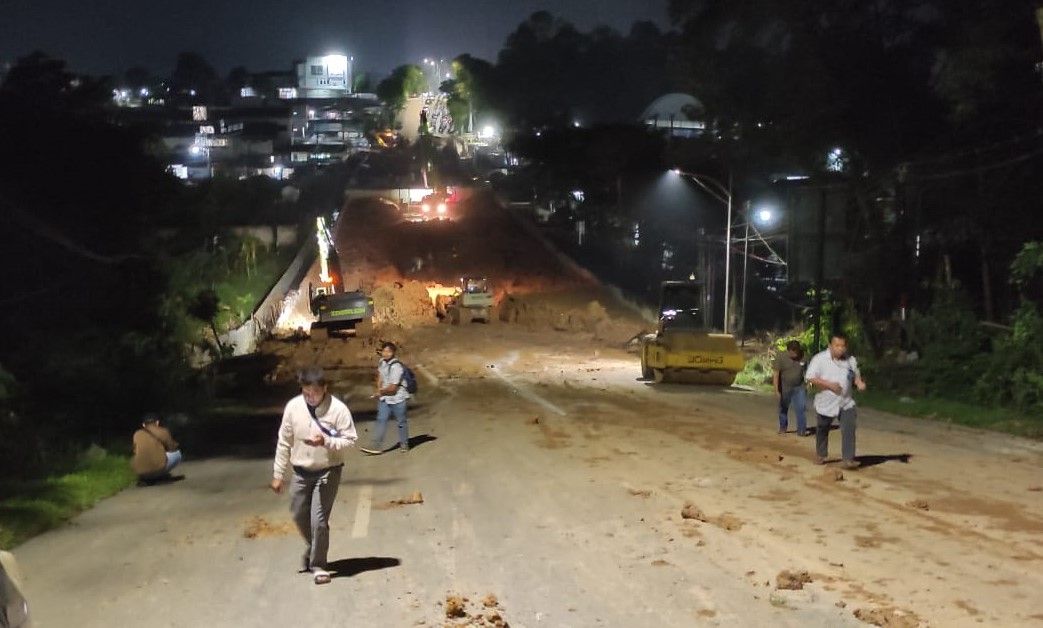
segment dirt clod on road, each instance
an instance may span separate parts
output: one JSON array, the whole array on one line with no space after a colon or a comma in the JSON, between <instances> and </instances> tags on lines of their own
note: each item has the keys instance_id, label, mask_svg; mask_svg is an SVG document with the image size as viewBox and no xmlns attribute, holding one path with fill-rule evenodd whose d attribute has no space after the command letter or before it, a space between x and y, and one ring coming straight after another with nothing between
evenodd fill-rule
<instances>
[{"instance_id":1,"label":"dirt clod on road","mask_svg":"<svg viewBox=\"0 0 1043 628\"><path fill-rule=\"evenodd\" d=\"M681 515L683 519L695 520L703 522L707 521L706 517L696 505L690 502L686 502L682 508Z\"/></svg>"},{"instance_id":2,"label":"dirt clod on road","mask_svg":"<svg viewBox=\"0 0 1043 628\"><path fill-rule=\"evenodd\" d=\"M445 602L445 614L447 618L461 618L467 616L466 605L468 599L457 595L447 595Z\"/></svg>"},{"instance_id":3,"label":"dirt clod on road","mask_svg":"<svg viewBox=\"0 0 1043 628\"><path fill-rule=\"evenodd\" d=\"M891 608L882 608L874 609L858 608L853 613L856 618L866 623L885 628L916 628L921 625L921 620L913 613Z\"/></svg>"},{"instance_id":4,"label":"dirt clod on road","mask_svg":"<svg viewBox=\"0 0 1043 628\"><path fill-rule=\"evenodd\" d=\"M789 590L803 590L805 584L812 582L812 578L806 570L793 571L787 570L781 570L776 578L776 589Z\"/></svg>"},{"instance_id":5,"label":"dirt clod on road","mask_svg":"<svg viewBox=\"0 0 1043 628\"><path fill-rule=\"evenodd\" d=\"M414 491L410 496L403 498L395 499L378 506L378 509L384 510L408 505L423 504L424 500L422 493L419 491Z\"/></svg>"},{"instance_id":6,"label":"dirt clod on road","mask_svg":"<svg viewBox=\"0 0 1043 628\"><path fill-rule=\"evenodd\" d=\"M255 516L247 521L244 529L243 536L248 539L266 538L282 536L293 533L293 525L290 523L284 523L274 524L259 516Z\"/></svg>"}]
</instances>

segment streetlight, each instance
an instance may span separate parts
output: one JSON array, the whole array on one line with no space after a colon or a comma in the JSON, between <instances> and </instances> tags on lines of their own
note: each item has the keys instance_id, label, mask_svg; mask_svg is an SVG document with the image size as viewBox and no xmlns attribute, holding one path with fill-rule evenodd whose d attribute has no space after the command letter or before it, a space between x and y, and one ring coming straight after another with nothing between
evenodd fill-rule
<instances>
[{"instance_id":1,"label":"streetlight","mask_svg":"<svg viewBox=\"0 0 1043 628\"><path fill-rule=\"evenodd\" d=\"M752 212L751 204L747 201L746 206L745 234L744 239L742 295L741 296L740 335L743 346L745 342L745 324L747 289L750 232L751 222L755 222L764 227L769 227L775 220L778 214L775 209L769 206L763 206ZM764 238L757 232L758 237Z\"/></svg>"},{"instance_id":2,"label":"streetlight","mask_svg":"<svg viewBox=\"0 0 1043 628\"><path fill-rule=\"evenodd\" d=\"M677 167L671 171L679 176L686 177L694 182L714 198L727 207L727 234L725 248L724 333L729 333L729 296L730 284L732 212L733 202L731 187L732 180L730 174L727 186L711 176L683 171Z\"/></svg>"}]
</instances>

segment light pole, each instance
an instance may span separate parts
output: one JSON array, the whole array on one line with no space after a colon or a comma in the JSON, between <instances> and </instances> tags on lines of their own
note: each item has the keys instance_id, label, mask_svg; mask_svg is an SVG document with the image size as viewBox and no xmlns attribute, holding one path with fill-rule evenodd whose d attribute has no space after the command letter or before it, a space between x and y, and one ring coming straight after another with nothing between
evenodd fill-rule
<instances>
[{"instance_id":1,"label":"light pole","mask_svg":"<svg viewBox=\"0 0 1043 628\"><path fill-rule=\"evenodd\" d=\"M769 225L774 221L776 213L773 209L763 206L755 212L751 212L751 203L747 201L744 208L745 220L745 229L743 255L743 272L739 324L739 330L742 347L745 343L745 333L748 272L750 229L754 221L758 223L763 227ZM768 249L775 258L779 260L778 256L758 229L754 226L755 235Z\"/></svg>"},{"instance_id":2,"label":"light pole","mask_svg":"<svg viewBox=\"0 0 1043 628\"><path fill-rule=\"evenodd\" d=\"M730 282L731 256L731 242L733 198L732 193L732 176L729 172L727 187L716 179L707 175L687 172L679 169L673 169L674 173L692 180L711 196L727 206L727 220L725 250L724 322L723 329L725 334L729 333L730 324L729 319Z\"/></svg>"}]
</instances>

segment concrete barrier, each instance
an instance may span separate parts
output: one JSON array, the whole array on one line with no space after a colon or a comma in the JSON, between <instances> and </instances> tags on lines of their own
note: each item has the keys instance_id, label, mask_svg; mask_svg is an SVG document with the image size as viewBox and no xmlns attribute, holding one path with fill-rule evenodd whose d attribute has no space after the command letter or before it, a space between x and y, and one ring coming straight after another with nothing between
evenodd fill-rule
<instances>
[{"instance_id":1,"label":"concrete barrier","mask_svg":"<svg viewBox=\"0 0 1043 628\"><path fill-rule=\"evenodd\" d=\"M232 347L234 356L250 354L257 350L258 342L270 335L281 313L286 294L300 285L317 256L317 248L312 240L307 239L281 276L256 307L250 319L240 326L221 335L222 344Z\"/></svg>"}]
</instances>

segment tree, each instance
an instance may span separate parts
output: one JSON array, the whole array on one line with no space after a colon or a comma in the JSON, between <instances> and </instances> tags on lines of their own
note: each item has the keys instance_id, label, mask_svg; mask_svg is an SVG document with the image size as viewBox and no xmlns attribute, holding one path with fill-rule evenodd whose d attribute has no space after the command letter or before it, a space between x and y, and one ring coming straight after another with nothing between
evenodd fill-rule
<instances>
[{"instance_id":1,"label":"tree","mask_svg":"<svg viewBox=\"0 0 1043 628\"><path fill-rule=\"evenodd\" d=\"M0 88L0 96L5 106L20 109L25 115L63 110L75 110L79 113L98 113L100 106L107 102L110 95L106 81L90 77L77 75L69 71L65 62L38 51L19 59L5 76Z\"/></svg>"},{"instance_id":2,"label":"tree","mask_svg":"<svg viewBox=\"0 0 1043 628\"><path fill-rule=\"evenodd\" d=\"M236 66L230 70L225 82L230 93L235 94L239 94L241 89L245 87L254 87L251 83L251 75L247 69L243 66Z\"/></svg>"},{"instance_id":3,"label":"tree","mask_svg":"<svg viewBox=\"0 0 1043 628\"><path fill-rule=\"evenodd\" d=\"M178 102L189 103L212 103L223 97L225 93L221 81L213 67L199 54L192 52L182 52L177 57L175 67L170 77L169 85L172 99Z\"/></svg>"},{"instance_id":4,"label":"tree","mask_svg":"<svg viewBox=\"0 0 1043 628\"><path fill-rule=\"evenodd\" d=\"M427 82L422 69L418 65L407 64L395 68L390 75L378 84L376 93L390 110L397 113L403 108L407 99L421 94L426 88Z\"/></svg>"},{"instance_id":5,"label":"tree","mask_svg":"<svg viewBox=\"0 0 1043 628\"><path fill-rule=\"evenodd\" d=\"M487 61L465 54L459 56L452 61L452 71L453 77L442 84L441 91L448 95L447 106L458 130L474 131L468 126L472 117L493 109L493 102L495 98L496 82L494 66Z\"/></svg>"},{"instance_id":6,"label":"tree","mask_svg":"<svg viewBox=\"0 0 1043 628\"><path fill-rule=\"evenodd\" d=\"M48 447L34 456L45 462L49 455L59 460L88 438L102 438L145 405L161 403L184 392L179 383L186 380L179 347L167 335L168 322L158 305L166 283L149 240L155 235L155 216L177 200L179 185L143 149L143 137L130 128L110 124L104 105L112 94L102 81L70 73L63 62L37 53L17 62L0 88L0 159L6 166L0 170L0 266L18 270L5 276L4 297L8 306L0 309L0 361L20 384L19 404L33 430L4 432L28 450L37 450L41 441ZM0 464L6 473L13 462L0 455ZM55 388L63 391L58 397L45 392Z\"/></svg>"},{"instance_id":7,"label":"tree","mask_svg":"<svg viewBox=\"0 0 1043 628\"><path fill-rule=\"evenodd\" d=\"M368 72L358 72L353 75L352 88L353 93L367 93L372 91L374 87L371 74Z\"/></svg>"},{"instance_id":8,"label":"tree","mask_svg":"<svg viewBox=\"0 0 1043 628\"><path fill-rule=\"evenodd\" d=\"M125 71L124 76L125 85L134 90L139 90L143 88L152 88L155 81L153 76L149 70L141 66L134 66Z\"/></svg>"}]
</instances>

